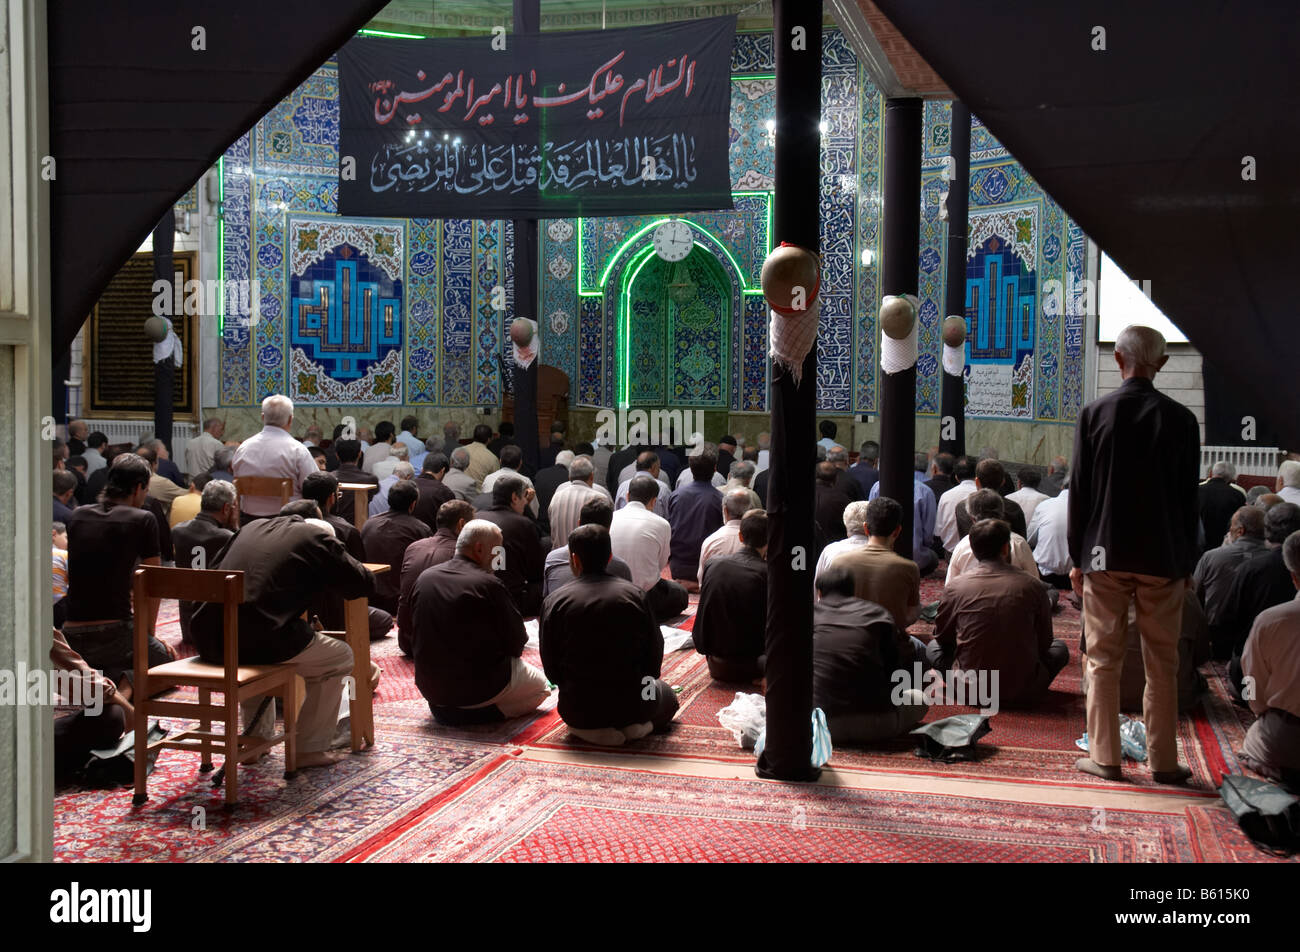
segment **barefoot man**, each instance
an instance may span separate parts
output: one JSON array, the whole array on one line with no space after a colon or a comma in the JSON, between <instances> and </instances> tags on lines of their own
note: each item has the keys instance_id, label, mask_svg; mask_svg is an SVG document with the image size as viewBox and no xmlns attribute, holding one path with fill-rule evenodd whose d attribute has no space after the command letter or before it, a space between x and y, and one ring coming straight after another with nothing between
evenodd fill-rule
<instances>
[{"instance_id":1,"label":"barefoot man","mask_svg":"<svg viewBox=\"0 0 1300 952\"><path fill-rule=\"evenodd\" d=\"M239 663L249 665L294 662L307 687L297 724L297 767L328 766L347 756L347 752L328 749L336 733L343 678L352 671L353 655L347 643L314 630L303 617L321 590L334 592L347 599L374 594L374 575L346 552L344 545L322 526L297 514L256 520L240 530L214 568L244 571L245 602L239 607ZM190 626L203 661L223 663L222 605L206 602L195 612ZM241 702L246 731L260 706L261 696ZM267 707L271 715L252 727L253 735L270 736L274 726L273 707Z\"/></svg>"},{"instance_id":2,"label":"barefoot man","mask_svg":"<svg viewBox=\"0 0 1300 952\"><path fill-rule=\"evenodd\" d=\"M1149 327L1131 325L1119 333L1113 352L1124 382L1119 389L1084 407L1078 420L1069 497L1068 543L1073 566L1070 576L1074 592L1082 596L1088 671L1093 687L1087 698L1087 726L1090 756L1077 760L1079 770L1114 781L1120 779L1119 686L1126 645L1128 606L1135 597L1146 676L1143 710L1152 776L1159 783L1181 783L1191 774L1177 759L1177 684L1178 650L1184 590L1197 561L1199 427L1193 412L1155 389L1152 380L1167 361L1164 336Z\"/></svg>"}]
</instances>

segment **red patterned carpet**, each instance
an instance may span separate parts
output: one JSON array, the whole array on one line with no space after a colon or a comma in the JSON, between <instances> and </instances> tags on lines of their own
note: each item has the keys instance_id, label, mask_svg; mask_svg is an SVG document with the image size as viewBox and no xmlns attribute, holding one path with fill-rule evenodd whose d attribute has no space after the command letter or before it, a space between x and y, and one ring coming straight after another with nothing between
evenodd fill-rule
<instances>
[{"instance_id":1,"label":"red patterned carpet","mask_svg":"<svg viewBox=\"0 0 1300 952\"><path fill-rule=\"evenodd\" d=\"M1128 769L1130 784L1108 784L1073 769L1084 718L1079 686L1078 613L1066 606L1055 620L1056 634L1072 646L1072 662L1057 680L1052 699L1037 711L999 711L977 762L942 766L916 758L905 740L869 750L836 749L824 784L792 787L753 779L751 758L717 722L717 711L748 685L716 685L693 650L666 656L663 677L680 688L681 710L671 731L612 752L573 742L549 700L541 713L497 725L452 729L435 725L393 637L372 644L372 657L385 671L375 701L377 747L327 770L305 770L289 783L282 778L282 748L242 772L241 804L230 814L192 756L165 750L150 782L151 802L133 810L130 790L63 790L55 800L55 851L62 861L763 861L1059 861L1248 862L1274 859L1252 847L1212 791L1223 771L1240 771L1235 756L1250 715L1230 703L1218 677L1211 677L1211 695L1179 724L1182 757L1195 770L1194 786L1178 794L1152 784L1144 767ZM178 642L175 604L165 604L159 620L163 639ZM1094 801L1107 802L1104 828L1097 829ZM922 601L937 598L938 582L925 582ZM971 708L934 708L926 720ZM928 640L932 627L918 622L912 633ZM524 659L539 664L531 648Z\"/></svg>"},{"instance_id":2,"label":"red patterned carpet","mask_svg":"<svg viewBox=\"0 0 1300 952\"><path fill-rule=\"evenodd\" d=\"M966 862L1156 862L1251 861L1262 858L1238 835L1234 825L1214 822L1213 812L1192 805L1177 813L1107 810L1101 831L1090 808L838 788L787 786L755 780L716 779L503 758L471 787L428 814L394 828L344 857L351 862L808 862L939 862L959 857Z\"/></svg>"}]
</instances>

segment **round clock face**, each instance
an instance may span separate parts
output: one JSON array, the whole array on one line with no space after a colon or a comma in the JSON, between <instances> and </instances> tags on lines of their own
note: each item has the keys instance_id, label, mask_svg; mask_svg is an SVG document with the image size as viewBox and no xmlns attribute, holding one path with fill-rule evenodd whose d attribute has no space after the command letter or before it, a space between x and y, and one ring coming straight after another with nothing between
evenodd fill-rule
<instances>
[{"instance_id":1,"label":"round clock face","mask_svg":"<svg viewBox=\"0 0 1300 952\"><path fill-rule=\"evenodd\" d=\"M662 259L671 262L681 261L691 252L694 242L690 226L682 220L670 220L661 225L654 231L653 245L656 252Z\"/></svg>"}]
</instances>

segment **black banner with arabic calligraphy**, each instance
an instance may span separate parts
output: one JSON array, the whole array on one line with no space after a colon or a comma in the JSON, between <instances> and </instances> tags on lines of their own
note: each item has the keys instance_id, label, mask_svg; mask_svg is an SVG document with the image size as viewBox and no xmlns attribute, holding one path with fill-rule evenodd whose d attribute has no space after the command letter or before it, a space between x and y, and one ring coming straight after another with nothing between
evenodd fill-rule
<instances>
[{"instance_id":1,"label":"black banner with arabic calligraphy","mask_svg":"<svg viewBox=\"0 0 1300 952\"><path fill-rule=\"evenodd\" d=\"M737 18L730 16L651 27L600 31L417 40L354 37L339 52L340 120L340 214L351 216L498 218L541 218L670 213L732 207L729 168L730 56Z\"/></svg>"}]
</instances>

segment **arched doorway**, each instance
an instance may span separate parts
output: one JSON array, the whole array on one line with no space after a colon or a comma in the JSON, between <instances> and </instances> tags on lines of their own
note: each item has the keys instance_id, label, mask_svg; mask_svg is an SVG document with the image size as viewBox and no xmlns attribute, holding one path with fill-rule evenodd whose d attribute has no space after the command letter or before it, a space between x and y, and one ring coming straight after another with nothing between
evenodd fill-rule
<instances>
[{"instance_id":1,"label":"arched doorway","mask_svg":"<svg viewBox=\"0 0 1300 952\"><path fill-rule=\"evenodd\" d=\"M733 290L731 281L716 257L698 243L687 257L677 264L662 260L650 246L635 255L622 272L619 300L617 353L619 403L631 406L726 408L729 404L730 354Z\"/></svg>"}]
</instances>

